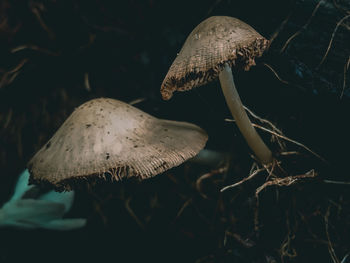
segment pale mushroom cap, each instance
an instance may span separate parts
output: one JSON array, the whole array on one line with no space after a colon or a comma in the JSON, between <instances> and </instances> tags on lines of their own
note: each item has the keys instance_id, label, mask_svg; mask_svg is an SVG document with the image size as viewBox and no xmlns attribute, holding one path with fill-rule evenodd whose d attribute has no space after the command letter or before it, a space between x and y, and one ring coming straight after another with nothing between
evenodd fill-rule
<instances>
[{"instance_id":1,"label":"pale mushroom cap","mask_svg":"<svg viewBox=\"0 0 350 263\"><path fill-rule=\"evenodd\" d=\"M254 58L261 56L268 46L269 41L263 37L250 26L236 18L224 16L213 16L203 21L190 33L183 46L170 68L161 86L161 92L163 99L167 100L171 98L174 91L185 91L203 85L216 78L222 69L226 62L231 66L236 64L247 70L253 65L255 65Z\"/></svg>"},{"instance_id":2,"label":"pale mushroom cap","mask_svg":"<svg viewBox=\"0 0 350 263\"><path fill-rule=\"evenodd\" d=\"M182 163L186 160L194 156L205 146L207 139L207 133L196 125L184 122L171 121L158 119L138 109L123 102L113 99L100 98L89 101L77 108L68 118L49 141L38 151L28 164L31 176L29 182L39 184L47 184L59 191L66 190L71 190L74 185L86 180L91 181L102 178L116 180L131 177L137 177L143 179L154 176Z\"/></svg>"}]
</instances>

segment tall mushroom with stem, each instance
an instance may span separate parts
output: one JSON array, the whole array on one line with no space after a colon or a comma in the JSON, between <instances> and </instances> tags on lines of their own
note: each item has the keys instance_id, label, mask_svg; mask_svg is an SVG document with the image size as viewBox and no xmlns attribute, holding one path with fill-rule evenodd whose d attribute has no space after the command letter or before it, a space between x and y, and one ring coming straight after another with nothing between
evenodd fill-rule
<instances>
[{"instance_id":1,"label":"tall mushroom with stem","mask_svg":"<svg viewBox=\"0 0 350 263\"><path fill-rule=\"evenodd\" d=\"M85 182L109 179L116 181L131 177L142 179L150 178L180 164L193 157L206 145L207 135L205 131L199 127L190 123L158 119L126 103L113 99L102 98L89 101L83 104L74 111L51 138L34 156L28 163L28 167L30 174L30 182L40 185L47 185L58 191L70 191L76 186Z\"/></svg>"},{"instance_id":2,"label":"tall mushroom with stem","mask_svg":"<svg viewBox=\"0 0 350 263\"><path fill-rule=\"evenodd\" d=\"M272 153L256 131L249 119L246 112L243 107L241 100L234 83L231 67L241 67L245 70L249 70L251 66L255 65L254 57L260 57L268 47L269 41L262 36L250 26L236 18L224 16L213 16L200 23L190 34L186 40L181 50L171 66L161 86L161 92L163 99L168 100L172 97L174 91L185 91L205 84L218 77L228 106L240 130L254 154L261 163L266 165L272 163L273 159Z\"/></svg>"}]
</instances>

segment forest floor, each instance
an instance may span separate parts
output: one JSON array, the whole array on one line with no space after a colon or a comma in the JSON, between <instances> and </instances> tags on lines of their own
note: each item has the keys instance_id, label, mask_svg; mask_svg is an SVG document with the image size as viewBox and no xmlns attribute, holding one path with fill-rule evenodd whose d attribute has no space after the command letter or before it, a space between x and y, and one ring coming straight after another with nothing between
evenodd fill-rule
<instances>
[{"instance_id":1,"label":"forest floor","mask_svg":"<svg viewBox=\"0 0 350 263\"><path fill-rule=\"evenodd\" d=\"M123 1L115 4L104 1L13 1L5 0L0 2L0 205L10 198L17 178L35 152L47 141L76 107L92 98L109 97L128 102L139 100L134 106L159 118L192 122L205 129L210 137L205 148L229 156L213 166L189 161L156 177L140 182L131 180L114 183L101 182L97 185L76 190L74 206L67 216L88 218L86 228L67 232L43 230L0 229L0 262L44 261L181 262L207 263L212 262L323 262L350 263L350 185L349 168L350 128L348 124L350 109L350 5L345 1L248 1L202 1L201 5L179 1L172 3L161 1ZM279 163L288 174L283 177L275 177L271 172L272 166L265 169L255 161L231 117L217 81L190 92L176 93L170 101L162 101L159 92L160 85L168 69L188 34L199 22L212 15L226 15L236 17L250 24L263 35L273 41L270 48L249 72L234 70L236 84L244 104L261 118L251 117L263 139L273 151ZM253 174L252 178L234 187L221 190Z\"/></svg>"}]
</instances>

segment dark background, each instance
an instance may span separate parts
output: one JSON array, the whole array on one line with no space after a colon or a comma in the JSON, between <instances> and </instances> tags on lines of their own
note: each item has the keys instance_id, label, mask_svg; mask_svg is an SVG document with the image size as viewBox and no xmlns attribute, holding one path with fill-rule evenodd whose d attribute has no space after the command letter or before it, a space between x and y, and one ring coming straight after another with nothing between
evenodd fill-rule
<instances>
[{"instance_id":1,"label":"dark background","mask_svg":"<svg viewBox=\"0 0 350 263\"><path fill-rule=\"evenodd\" d=\"M103 183L93 188L77 190L75 206L67 216L89 218L86 228L69 232L59 232L43 230L28 231L13 229L0 229L0 262L98 261L105 262L333 262L328 248L333 247L339 263L350 250L349 185L324 184L323 179L349 181L349 83L350 76L346 66L350 55L350 19L345 20L334 33L337 23L350 12L349 1L323 1L312 17L318 1L261 1L257 0L175 1L146 0L142 1L54 1L1 0L0 8L0 204L4 203L11 195L17 177L31 157L53 134L76 107L92 98L109 97L128 102L142 98L137 107L157 117L192 122L204 128L210 134L206 148L232 154L229 172L224 175L219 173L205 182L205 199L195 186L197 178L214 168L188 163L144 182ZM270 187L261 193L259 209L259 231L254 230L254 214L257 210L253 191L264 182L258 179L234 190L219 194L220 188L247 176L252 162L249 151L235 125L223 120L230 117L217 81L190 92L178 93L169 101L162 102L159 91L162 80L187 36L198 23L213 15L224 15L236 17L248 23L264 36L273 40L270 48L248 73L234 69L235 81L244 104L259 115L271 121L289 137L306 145L326 159L330 164L324 164L299 147L288 143L288 150L302 152L302 156L290 161L290 173L297 174L315 168L319 177L287 187ZM320 65L333 33L334 37L326 59ZM297 31L297 36L281 51L287 40ZM279 75L280 79L263 63L270 65ZM267 143L271 135L261 132ZM276 143L271 142L270 146L277 151Z\"/></svg>"}]
</instances>

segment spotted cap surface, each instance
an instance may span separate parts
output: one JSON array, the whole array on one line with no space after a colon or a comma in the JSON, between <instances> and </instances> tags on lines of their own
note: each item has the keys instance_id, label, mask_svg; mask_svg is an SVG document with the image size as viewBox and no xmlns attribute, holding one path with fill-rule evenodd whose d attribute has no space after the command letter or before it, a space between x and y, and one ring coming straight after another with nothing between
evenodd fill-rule
<instances>
[{"instance_id":1,"label":"spotted cap surface","mask_svg":"<svg viewBox=\"0 0 350 263\"><path fill-rule=\"evenodd\" d=\"M89 101L83 104L74 111L52 137L34 156L28 163L28 168L30 172L30 183L48 185L58 191L71 190L76 184L80 184L84 181L94 181L102 179L120 180L124 178L135 177L142 179L154 176L182 163L186 160L194 156L206 145L207 135L205 131L196 125L188 123L158 119L130 105L115 99L100 98Z\"/></svg>"},{"instance_id":2,"label":"spotted cap surface","mask_svg":"<svg viewBox=\"0 0 350 263\"><path fill-rule=\"evenodd\" d=\"M255 64L254 58L261 56L268 46L269 41L262 36L247 24L236 18L224 16L213 16L203 21L190 33L183 46L170 68L161 86L161 92L163 99L168 100L172 97L174 91L185 91L203 85L216 78L226 63L232 66L237 66L241 67L245 70L249 70L251 66Z\"/></svg>"}]
</instances>

